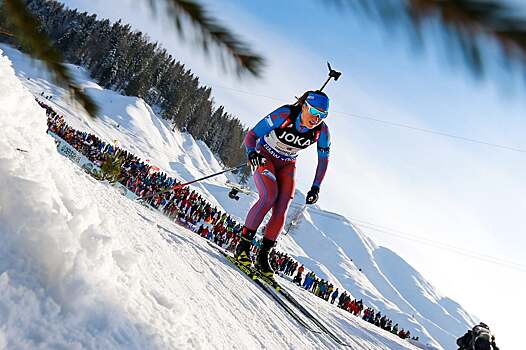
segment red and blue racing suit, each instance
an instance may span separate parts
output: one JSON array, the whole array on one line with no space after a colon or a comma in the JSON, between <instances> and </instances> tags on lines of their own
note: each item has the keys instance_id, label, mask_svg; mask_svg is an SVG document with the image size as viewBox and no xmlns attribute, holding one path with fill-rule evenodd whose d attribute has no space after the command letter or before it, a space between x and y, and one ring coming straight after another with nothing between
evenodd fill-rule
<instances>
[{"instance_id":1,"label":"red and blue racing suit","mask_svg":"<svg viewBox=\"0 0 526 350\"><path fill-rule=\"evenodd\" d=\"M297 153L311 144L316 143L318 152L318 163L313 185L320 187L328 166L330 145L330 135L327 125L323 122L313 130L301 125L301 113L299 109L288 105L279 108L258 122L255 127L250 130L245 138L244 143L247 153L256 150L266 158L266 163L255 170L254 177L255 184L259 193L259 200L250 208L245 221L245 227L256 232L268 211L272 209L271 217L265 228L264 236L274 242L283 228L288 208L294 195L295 185L295 174Z\"/></svg>"}]
</instances>

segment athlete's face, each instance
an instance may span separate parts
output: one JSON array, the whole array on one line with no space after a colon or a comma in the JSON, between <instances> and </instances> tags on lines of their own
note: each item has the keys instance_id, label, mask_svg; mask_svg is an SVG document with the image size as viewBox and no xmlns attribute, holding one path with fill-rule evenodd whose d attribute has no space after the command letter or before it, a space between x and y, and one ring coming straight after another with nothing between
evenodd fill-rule
<instances>
[{"instance_id":1,"label":"athlete's face","mask_svg":"<svg viewBox=\"0 0 526 350\"><path fill-rule=\"evenodd\" d=\"M305 126L310 129L312 129L321 124L322 120L320 117L314 115L309 112L309 106L304 103L302 106L301 123Z\"/></svg>"}]
</instances>

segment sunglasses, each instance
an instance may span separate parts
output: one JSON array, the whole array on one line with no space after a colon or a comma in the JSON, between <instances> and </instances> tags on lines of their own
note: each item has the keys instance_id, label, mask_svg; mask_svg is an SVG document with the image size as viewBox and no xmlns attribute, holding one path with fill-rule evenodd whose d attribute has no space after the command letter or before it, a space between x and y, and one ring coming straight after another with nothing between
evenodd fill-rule
<instances>
[{"instance_id":1,"label":"sunglasses","mask_svg":"<svg viewBox=\"0 0 526 350\"><path fill-rule=\"evenodd\" d=\"M314 116L319 118L322 119L326 118L328 114L327 112L323 112L310 105L308 102L305 102L308 108L308 112Z\"/></svg>"}]
</instances>

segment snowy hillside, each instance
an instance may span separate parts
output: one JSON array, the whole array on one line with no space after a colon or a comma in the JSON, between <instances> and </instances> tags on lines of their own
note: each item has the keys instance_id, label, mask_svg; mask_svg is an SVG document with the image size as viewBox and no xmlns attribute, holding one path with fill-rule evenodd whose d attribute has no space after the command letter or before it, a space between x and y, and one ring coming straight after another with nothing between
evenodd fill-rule
<instances>
[{"instance_id":1,"label":"snowy hillside","mask_svg":"<svg viewBox=\"0 0 526 350\"><path fill-rule=\"evenodd\" d=\"M45 133L45 114L12 76L7 59L3 56L0 69L2 90L10 93L1 96L2 150L0 177L10 190L1 194L0 233L8 244L3 246L0 307L2 330L0 344L15 344L19 347L83 348L336 348L330 340L302 330L250 282L229 267L218 254L197 236L175 225L158 214L125 199L114 190L92 180L56 152L54 144ZM388 316L425 342L439 348L454 349L454 340L475 321L460 305L442 295L413 268L393 252L378 246L359 231L344 217L313 207L303 212L299 224L280 240L278 249L287 252L310 269ZM106 141L127 149L176 177L188 180L222 169L208 148L188 135L174 132L140 99L118 95L91 82L82 69L72 66L76 76L101 105L103 117L93 121L79 114L62 95L62 91L51 84L42 69L8 46L0 46L13 62L16 72L27 89L35 95L53 95L51 105L66 116L67 123L78 129L93 132ZM312 310L324 317L340 337L357 349L399 349L412 348L409 344L292 285L289 289ZM198 186L200 191L217 202L230 213L242 219L256 195L244 196L237 203L227 198L226 176ZM298 192L288 220L302 207L303 196ZM16 151L17 147L29 152Z\"/></svg>"},{"instance_id":2,"label":"snowy hillside","mask_svg":"<svg viewBox=\"0 0 526 350\"><path fill-rule=\"evenodd\" d=\"M46 70L36 62L27 59L25 55L7 45L0 44L0 48L10 57L18 74L24 78L23 84L38 98L43 91L47 95L54 96L53 107L59 112L64 113L70 126L80 130L89 130L107 142L126 149L159 168L174 175L179 178L189 181L204 174L221 170L222 168L208 148L203 142L194 140L191 135L184 133L172 132L170 126L163 120L157 117L149 105L139 98L124 96L110 90L103 89L98 85L90 80L85 70L79 66L68 65L78 83L91 95L101 108L101 119L94 120L81 113L71 105L71 101L63 95L64 91L52 84ZM228 179L224 175L212 180L223 183Z\"/></svg>"}]
</instances>

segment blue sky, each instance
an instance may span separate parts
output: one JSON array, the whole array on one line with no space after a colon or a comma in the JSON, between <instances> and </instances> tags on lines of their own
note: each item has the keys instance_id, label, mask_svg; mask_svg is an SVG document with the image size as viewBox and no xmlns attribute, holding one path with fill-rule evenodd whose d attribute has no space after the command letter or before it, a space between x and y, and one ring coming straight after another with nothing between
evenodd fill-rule
<instances>
[{"instance_id":1,"label":"blue sky","mask_svg":"<svg viewBox=\"0 0 526 350\"><path fill-rule=\"evenodd\" d=\"M262 79L247 78L240 80L222 70L216 58L207 59L188 41L182 42L162 16L153 20L142 2L128 0L102 1L67 0L63 2L114 20L121 18L159 42L195 72L203 82L212 85L216 102L250 126L270 111L306 90L319 87L326 77L325 61L330 61L336 69L343 71L342 80L330 84L326 91L333 99L329 121L333 143L330 166L321 193L320 204L323 208L439 242L526 265L523 249L526 245L526 230L522 221L526 206L526 187L523 180L526 176L525 153L509 151L383 124L338 113L342 112L425 128L508 146L525 149L526 86L519 84L520 77L494 70L489 79L482 81L473 78L462 64L448 65L441 42L432 41L426 51L416 52L400 28L385 29L362 18L321 7L322 1L206 1L208 8L224 23L266 57L268 66ZM521 292L525 287L525 273L480 261L388 234L365 229L377 242L394 250L420 271L446 295L456 300L493 327L503 348L516 348L519 316L526 311ZM310 187L316 164L315 150L310 150L299 159L298 187L304 191ZM515 312L493 304L495 300L502 300Z\"/></svg>"}]
</instances>

